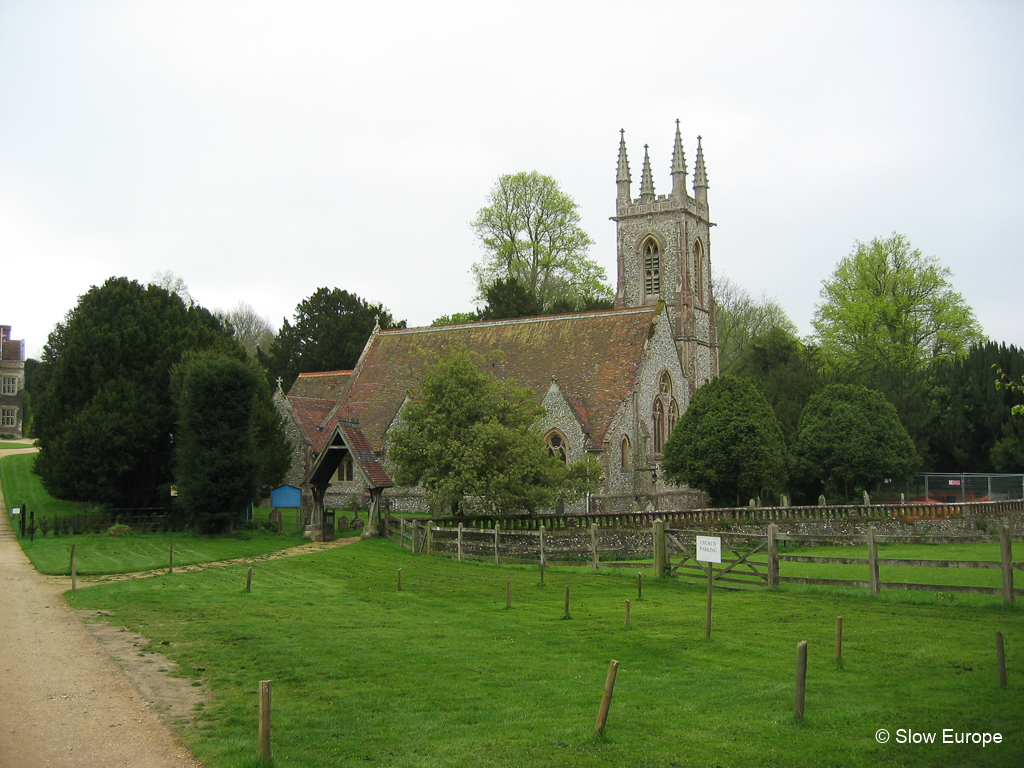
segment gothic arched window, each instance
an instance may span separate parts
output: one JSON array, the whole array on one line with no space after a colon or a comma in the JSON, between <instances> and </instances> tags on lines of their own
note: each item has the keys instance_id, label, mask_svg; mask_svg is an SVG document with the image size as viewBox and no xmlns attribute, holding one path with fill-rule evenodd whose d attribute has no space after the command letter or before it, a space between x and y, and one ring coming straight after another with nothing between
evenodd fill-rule
<instances>
[{"instance_id":1,"label":"gothic arched window","mask_svg":"<svg viewBox=\"0 0 1024 768\"><path fill-rule=\"evenodd\" d=\"M628 436L623 436L621 443L620 468L624 471L628 471L630 468L630 442Z\"/></svg>"},{"instance_id":2,"label":"gothic arched window","mask_svg":"<svg viewBox=\"0 0 1024 768\"><path fill-rule=\"evenodd\" d=\"M545 440L547 445L549 456L560 459L563 463L567 462L567 445L564 436L557 430L553 430L546 435Z\"/></svg>"},{"instance_id":3,"label":"gothic arched window","mask_svg":"<svg viewBox=\"0 0 1024 768\"><path fill-rule=\"evenodd\" d=\"M663 453L665 444L671 435L679 416L679 411L677 403L673 395L673 384L670 376L666 370L660 377L658 391L655 397L652 411L654 444L653 451L657 455Z\"/></svg>"},{"instance_id":4,"label":"gothic arched window","mask_svg":"<svg viewBox=\"0 0 1024 768\"><path fill-rule=\"evenodd\" d=\"M351 454L346 454L342 459L336 472L334 482L352 482L354 478L353 462Z\"/></svg>"},{"instance_id":5,"label":"gothic arched window","mask_svg":"<svg viewBox=\"0 0 1024 768\"><path fill-rule=\"evenodd\" d=\"M662 399L660 397L655 400L653 411L653 421L654 449L654 453L661 454L663 451L665 436L665 411Z\"/></svg>"},{"instance_id":6,"label":"gothic arched window","mask_svg":"<svg viewBox=\"0 0 1024 768\"><path fill-rule=\"evenodd\" d=\"M657 242L653 237L649 237L644 242L641 249L643 258L645 281L645 294L648 295L660 294L660 251Z\"/></svg>"},{"instance_id":7,"label":"gothic arched window","mask_svg":"<svg viewBox=\"0 0 1024 768\"><path fill-rule=\"evenodd\" d=\"M704 261L703 248L701 243L698 239L694 244L694 291L696 302L700 307L706 304L704 293L705 288Z\"/></svg>"}]
</instances>

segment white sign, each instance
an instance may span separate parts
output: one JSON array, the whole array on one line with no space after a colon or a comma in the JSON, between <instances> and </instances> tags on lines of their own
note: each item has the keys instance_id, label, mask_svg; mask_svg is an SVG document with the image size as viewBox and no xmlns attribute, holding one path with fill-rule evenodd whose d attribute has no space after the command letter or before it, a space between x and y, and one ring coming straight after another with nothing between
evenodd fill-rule
<instances>
[{"instance_id":1,"label":"white sign","mask_svg":"<svg viewBox=\"0 0 1024 768\"><path fill-rule=\"evenodd\" d=\"M696 560L700 562L721 563L721 537L696 536L696 550L697 548Z\"/></svg>"},{"instance_id":2,"label":"white sign","mask_svg":"<svg viewBox=\"0 0 1024 768\"><path fill-rule=\"evenodd\" d=\"M18 507L13 507L11 513L12 515L16 515L20 514L20 508Z\"/></svg>"}]
</instances>

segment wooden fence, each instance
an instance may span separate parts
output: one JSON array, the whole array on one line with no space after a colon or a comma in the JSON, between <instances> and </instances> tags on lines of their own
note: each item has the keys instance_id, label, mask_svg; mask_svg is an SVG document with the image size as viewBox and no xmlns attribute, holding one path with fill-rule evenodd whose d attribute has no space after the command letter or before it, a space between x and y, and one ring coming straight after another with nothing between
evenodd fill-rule
<instances>
[{"instance_id":1,"label":"wooden fence","mask_svg":"<svg viewBox=\"0 0 1024 768\"><path fill-rule=\"evenodd\" d=\"M1024 596L1024 589L1014 588L1014 570L1024 570L1024 563L1012 561L1012 541L1024 541L1024 537L1010 535L1008 526L1002 526L998 536L879 536L871 525L863 535L817 535L780 533L776 524L769 524L766 535L714 532L722 538L723 562L713 565L696 561L694 536L699 531L667 528L663 520L655 520L648 530L636 526L602 527L595 522L585 529L505 529L498 521L490 528L466 526L460 522L454 529L426 520L386 517L385 534L413 552L465 560L482 560L496 563L589 565L594 569L613 567L653 569L655 576L667 576L705 578L709 568L715 585L729 589L775 587L783 583L865 588L877 595L882 589L896 589L1000 595L1006 603L1012 603L1017 595ZM923 560L878 558L877 544L892 542L927 544L966 542L1000 542L1000 560L994 561ZM879 579L879 567L908 567L1000 569L1002 580L1001 587L884 582ZM867 579L834 579L791 576L781 573L780 566L786 562L866 566ZM864 544L868 547L868 558L828 557L780 554L780 542L809 545Z\"/></svg>"}]
</instances>

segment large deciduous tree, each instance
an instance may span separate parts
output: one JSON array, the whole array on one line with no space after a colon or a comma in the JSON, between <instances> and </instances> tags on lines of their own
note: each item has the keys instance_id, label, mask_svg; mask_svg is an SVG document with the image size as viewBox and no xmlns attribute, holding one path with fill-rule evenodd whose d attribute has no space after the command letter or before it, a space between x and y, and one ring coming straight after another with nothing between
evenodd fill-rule
<instances>
[{"instance_id":1,"label":"large deciduous tree","mask_svg":"<svg viewBox=\"0 0 1024 768\"><path fill-rule=\"evenodd\" d=\"M254 438L256 400L261 378L258 372L244 362L216 353L207 352L188 356L173 372L172 391L178 412L175 452L175 477L178 488L178 503L190 524L202 533L220 533L230 528L256 496L259 465Z\"/></svg>"},{"instance_id":2,"label":"large deciduous tree","mask_svg":"<svg viewBox=\"0 0 1024 768\"><path fill-rule=\"evenodd\" d=\"M481 370L482 357L460 349L423 366L419 386L400 413L398 425L388 436L388 457L396 467L395 482L402 486L423 485L433 506L461 515L471 511L505 515L551 507L560 496L583 491L590 474L589 466L569 476L564 462L549 455L541 434L532 426L544 413L529 389L518 387Z\"/></svg>"},{"instance_id":3,"label":"large deciduous tree","mask_svg":"<svg viewBox=\"0 0 1024 768\"><path fill-rule=\"evenodd\" d=\"M884 479L905 479L914 473L920 462L912 440L900 422L895 409L881 393L860 385L832 384L809 400L801 416L797 438L793 451L794 475L805 481L818 482L820 490L841 492L848 499L857 488L871 489Z\"/></svg>"},{"instance_id":4,"label":"large deciduous tree","mask_svg":"<svg viewBox=\"0 0 1024 768\"><path fill-rule=\"evenodd\" d=\"M920 250L912 248L905 236L895 233L891 237L856 243L854 251L840 262L831 278L825 281L821 293L822 303L817 306L813 323L825 351L844 365L855 366L868 375L891 370L904 371L918 370L931 359L960 356L974 343L984 339L972 311L963 298L950 284L951 270L941 266L936 258L923 256Z\"/></svg>"},{"instance_id":5,"label":"large deciduous tree","mask_svg":"<svg viewBox=\"0 0 1024 768\"><path fill-rule=\"evenodd\" d=\"M58 498L106 503L121 508L150 506L168 502L167 487L171 481L172 451L171 436L177 419L170 393L170 372L187 350L220 349L241 353L219 321L205 309L186 305L179 296L155 285L143 286L126 278L110 278L102 286L91 288L49 336L35 382L34 429L41 450L34 466L48 492Z\"/></svg>"},{"instance_id":6,"label":"large deciduous tree","mask_svg":"<svg viewBox=\"0 0 1024 768\"><path fill-rule=\"evenodd\" d=\"M286 391L301 372L343 370L353 368L377 322L384 329L405 327L405 321L395 322L389 312L379 304L372 304L348 291L322 287L296 306L293 324L285 319L279 332L268 353L259 355L260 361L267 369L272 381L280 377Z\"/></svg>"},{"instance_id":7,"label":"large deciduous tree","mask_svg":"<svg viewBox=\"0 0 1024 768\"><path fill-rule=\"evenodd\" d=\"M669 479L709 493L716 505L741 504L745 499L780 489L786 478L786 452L782 431L772 409L765 399L749 381L725 374L700 387L693 396L686 411L677 423L665 447L662 469Z\"/></svg>"},{"instance_id":8,"label":"large deciduous tree","mask_svg":"<svg viewBox=\"0 0 1024 768\"><path fill-rule=\"evenodd\" d=\"M716 312L717 336L719 345L720 369L721 373L734 373L733 369L752 340L777 329L795 337L798 329L778 303L764 295L758 300L743 288L725 277L719 277L714 284L714 293Z\"/></svg>"},{"instance_id":9,"label":"large deciduous tree","mask_svg":"<svg viewBox=\"0 0 1024 768\"><path fill-rule=\"evenodd\" d=\"M218 311L217 315L233 332L234 337L241 345L252 359L258 359L259 351L267 352L275 338L274 328L268 319L260 314L248 303L241 300L232 310L224 312Z\"/></svg>"},{"instance_id":10,"label":"large deciduous tree","mask_svg":"<svg viewBox=\"0 0 1024 768\"><path fill-rule=\"evenodd\" d=\"M471 226L480 239L486 254L484 259L473 266L480 300L487 298L487 290L500 280L517 283L533 295L543 313L556 308L586 309L589 301L613 299L604 270L586 255L593 241L582 229L576 203L561 190L554 179L534 171L501 176L489 194L487 205L480 209Z\"/></svg>"}]
</instances>

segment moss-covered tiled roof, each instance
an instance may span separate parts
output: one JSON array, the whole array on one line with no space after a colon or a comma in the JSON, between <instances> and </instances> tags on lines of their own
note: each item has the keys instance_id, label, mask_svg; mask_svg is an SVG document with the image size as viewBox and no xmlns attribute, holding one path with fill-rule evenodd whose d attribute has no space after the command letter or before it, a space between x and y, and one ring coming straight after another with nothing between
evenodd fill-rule
<instances>
[{"instance_id":1,"label":"moss-covered tiled roof","mask_svg":"<svg viewBox=\"0 0 1024 768\"><path fill-rule=\"evenodd\" d=\"M420 368L431 359L430 352L442 354L463 347L486 357L488 369L499 377L532 389L539 403L554 377L589 431L588 446L600 447L613 417L633 387L657 313L652 307L534 318L526 318L458 325L381 331L372 337L355 371L335 417L356 420L376 452L382 448L383 437L409 391L417 386Z\"/></svg>"},{"instance_id":2,"label":"moss-covered tiled roof","mask_svg":"<svg viewBox=\"0 0 1024 768\"><path fill-rule=\"evenodd\" d=\"M341 370L339 371L315 372L300 373L288 392L289 397L293 396L309 398L330 399L336 402L343 394L345 385L352 374L352 370Z\"/></svg>"}]
</instances>

